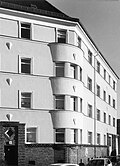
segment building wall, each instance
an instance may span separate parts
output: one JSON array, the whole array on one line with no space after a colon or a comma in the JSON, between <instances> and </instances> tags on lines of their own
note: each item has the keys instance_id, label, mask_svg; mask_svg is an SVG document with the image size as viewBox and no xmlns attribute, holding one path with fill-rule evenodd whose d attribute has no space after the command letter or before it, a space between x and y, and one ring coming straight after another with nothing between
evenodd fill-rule
<instances>
[{"instance_id":1,"label":"building wall","mask_svg":"<svg viewBox=\"0 0 120 166\"><path fill-rule=\"evenodd\" d=\"M37 127L37 143L55 143L55 136L54 130L60 128L65 128L65 144L75 144L74 139L74 134L73 129L77 129L77 143L88 144L88 131L92 132L92 145L97 143L97 136L95 141L94 138L95 133L100 133L101 139L100 145L104 146L104 135L106 135L106 146L107 144L107 134L116 135L116 121L113 127L113 117L117 120L117 88L113 91L113 79L117 84L117 80L116 76L109 66L105 61L101 55L96 55L96 49L88 37L83 32L82 28L75 24L68 21L45 18L38 16L30 16L26 14L15 13L5 14L5 10L0 19L0 65L0 110L1 112L0 121L6 121L6 114L10 113L13 114L12 120L27 124L26 127ZM31 109L20 109L20 92L32 92L32 105ZM20 73L20 59L24 57L32 59L32 70L30 75ZM22 22L31 23L31 36L30 40L23 39L21 38L20 23ZM65 95L65 107L64 111L55 109L55 95ZM65 63L65 77L55 77L55 63L60 62ZM62 29L67 30L67 43L57 43L57 29ZM76 111L71 110L73 106L71 101L71 97L76 97L77 99ZM76 68L76 78L72 78L70 65L73 64ZM101 86L100 97L96 97L96 84ZM88 77L92 78L92 90L88 90ZM88 104L92 105L92 117L88 117ZM100 121L96 121L96 108L100 110ZM89 63L88 58L88 50L90 50L92 54L92 64ZM100 70L100 74L97 73L97 61L98 59L101 65ZM81 39L81 48L78 47L77 42L78 35ZM27 155L31 154L32 149L34 152L36 147L31 147L29 151L27 148ZM103 90L106 90L106 101L103 101ZM104 73L104 67L107 71L106 80L103 79ZM114 110L112 103L114 98L116 102L116 107ZM108 95L111 95L111 104L108 104ZM103 116L106 111L106 123L104 123ZM80 80L80 68L82 68L82 80ZM111 115L111 124L108 123L108 116ZM80 97L82 100L82 110L80 110ZM50 147L46 149L46 156L48 149L52 151ZM109 84L109 74L111 77L111 81ZM42 149L40 149L38 153L42 154ZM70 155L74 156L73 150ZM94 128L96 122L96 132ZM80 135L80 131L82 131L82 135Z\"/></svg>"}]
</instances>

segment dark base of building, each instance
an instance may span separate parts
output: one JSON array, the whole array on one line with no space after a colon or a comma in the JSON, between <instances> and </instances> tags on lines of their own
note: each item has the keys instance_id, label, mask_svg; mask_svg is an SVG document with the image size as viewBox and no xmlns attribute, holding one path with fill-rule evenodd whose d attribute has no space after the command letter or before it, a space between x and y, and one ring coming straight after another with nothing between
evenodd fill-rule
<instances>
[{"instance_id":1,"label":"dark base of building","mask_svg":"<svg viewBox=\"0 0 120 166\"><path fill-rule=\"evenodd\" d=\"M24 124L17 122L12 122L6 121L8 122L0 122L0 162L1 162L7 163L7 166L30 166L34 165L39 166L47 166L52 163L62 162L73 163L80 163L81 158L82 160L85 164L87 164L88 160L94 157L94 156L99 157L103 157L108 155L108 147L106 146L97 146L89 145L69 144L25 144L25 124Z\"/></svg>"},{"instance_id":2,"label":"dark base of building","mask_svg":"<svg viewBox=\"0 0 120 166\"><path fill-rule=\"evenodd\" d=\"M48 164L60 162L63 163L80 163L81 158L82 160L85 164L87 164L90 159L96 156L97 157L103 157L108 156L108 147L106 146L99 146L83 145L78 145L64 144L60 145L54 144L38 144L30 145L26 144L25 147L25 159L26 165L33 165L40 166L38 165L46 166L50 165Z\"/></svg>"}]
</instances>

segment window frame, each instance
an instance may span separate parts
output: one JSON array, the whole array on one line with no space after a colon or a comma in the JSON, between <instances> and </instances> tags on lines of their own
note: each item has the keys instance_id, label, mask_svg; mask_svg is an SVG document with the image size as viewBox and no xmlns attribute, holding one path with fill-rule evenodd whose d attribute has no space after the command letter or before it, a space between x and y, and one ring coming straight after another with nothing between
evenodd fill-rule
<instances>
[{"instance_id":1,"label":"window frame","mask_svg":"<svg viewBox=\"0 0 120 166\"><path fill-rule=\"evenodd\" d=\"M55 109L60 110L64 110L65 108L65 96L63 95L55 95ZM59 103L59 101L63 103L64 104L60 106L64 106L60 108L58 108L58 105L61 103L57 104L58 101Z\"/></svg>"},{"instance_id":2,"label":"window frame","mask_svg":"<svg viewBox=\"0 0 120 166\"><path fill-rule=\"evenodd\" d=\"M106 92L107 91L103 90L103 99L106 103Z\"/></svg>"},{"instance_id":3,"label":"window frame","mask_svg":"<svg viewBox=\"0 0 120 166\"><path fill-rule=\"evenodd\" d=\"M111 115L108 115L108 124L111 125Z\"/></svg>"},{"instance_id":4,"label":"window frame","mask_svg":"<svg viewBox=\"0 0 120 166\"><path fill-rule=\"evenodd\" d=\"M89 64L93 65L92 64L92 57L93 55L91 51L90 50L89 48L88 50L88 60Z\"/></svg>"},{"instance_id":5,"label":"window frame","mask_svg":"<svg viewBox=\"0 0 120 166\"><path fill-rule=\"evenodd\" d=\"M105 124L106 122L106 112L104 112L104 118L103 119Z\"/></svg>"},{"instance_id":6,"label":"window frame","mask_svg":"<svg viewBox=\"0 0 120 166\"><path fill-rule=\"evenodd\" d=\"M56 34L57 38L57 42L60 43L67 43L67 30L63 29L57 29L57 36ZM62 39L66 41L62 41L62 42L58 40L61 40Z\"/></svg>"},{"instance_id":7,"label":"window frame","mask_svg":"<svg viewBox=\"0 0 120 166\"><path fill-rule=\"evenodd\" d=\"M77 45L81 50L81 44L82 40L79 35L77 38Z\"/></svg>"},{"instance_id":8,"label":"window frame","mask_svg":"<svg viewBox=\"0 0 120 166\"><path fill-rule=\"evenodd\" d=\"M104 133L104 145L106 145L106 135Z\"/></svg>"},{"instance_id":9,"label":"window frame","mask_svg":"<svg viewBox=\"0 0 120 166\"><path fill-rule=\"evenodd\" d=\"M20 110L21 109L32 109L33 107L33 92L29 91L18 91L19 95L19 102L18 102ZM30 107L23 107L22 104L22 93L30 94Z\"/></svg>"},{"instance_id":10,"label":"window frame","mask_svg":"<svg viewBox=\"0 0 120 166\"><path fill-rule=\"evenodd\" d=\"M88 131L88 144L92 144L92 132Z\"/></svg>"},{"instance_id":11,"label":"window frame","mask_svg":"<svg viewBox=\"0 0 120 166\"><path fill-rule=\"evenodd\" d=\"M80 81L82 81L82 74L83 76L82 72L82 68L80 66Z\"/></svg>"},{"instance_id":12,"label":"window frame","mask_svg":"<svg viewBox=\"0 0 120 166\"><path fill-rule=\"evenodd\" d=\"M97 59L97 71L100 75L100 63Z\"/></svg>"},{"instance_id":13,"label":"window frame","mask_svg":"<svg viewBox=\"0 0 120 166\"><path fill-rule=\"evenodd\" d=\"M113 79L113 89L116 90L116 83Z\"/></svg>"},{"instance_id":14,"label":"window frame","mask_svg":"<svg viewBox=\"0 0 120 166\"><path fill-rule=\"evenodd\" d=\"M90 91L92 91L92 79L89 77L88 76L87 82L87 86Z\"/></svg>"},{"instance_id":15,"label":"window frame","mask_svg":"<svg viewBox=\"0 0 120 166\"><path fill-rule=\"evenodd\" d=\"M97 119L99 122L101 118L100 113L101 113L99 109L97 109Z\"/></svg>"},{"instance_id":16,"label":"window frame","mask_svg":"<svg viewBox=\"0 0 120 166\"><path fill-rule=\"evenodd\" d=\"M97 83L97 96L100 97L100 87Z\"/></svg>"},{"instance_id":17,"label":"window frame","mask_svg":"<svg viewBox=\"0 0 120 166\"><path fill-rule=\"evenodd\" d=\"M27 22L22 22L18 23L20 24L20 38L22 39L31 40L32 38L32 24ZM29 30L29 37L26 37L22 36L22 30L24 30L22 29ZM22 24L25 25L27 26L25 27L24 25L22 28ZM28 26L30 27L27 27Z\"/></svg>"},{"instance_id":18,"label":"window frame","mask_svg":"<svg viewBox=\"0 0 120 166\"><path fill-rule=\"evenodd\" d=\"M71 77L71 78L76 79L76 65L75 65L71 63L70 66L70 71L72 71L71 74L72 72Z\"/></svg>"},{"instance_id":19,"label":"window frame","mask_svg":"<svg viewBox=\"0 0 120 166\"><path fill-rule=\"evenodd\" d=\"M28 127L26 128L26 143L28 144L32 144L37 143L37 127ZM28 134L32 134L30 133L35 134L35 141L27 141L28 139ZM35 132L33 132L27 131L27 129L35 129Z\"/></svg>"},{"instance_id":20,"label":"window frame","mask_svg":"<svg viewBox=\"0 0 120 166\"><path fill-rule=\"evenodd\" d=\"M116 121L114 117L113 118L113 127L117 126L115 125L115 121Z\"/></svg>"},{"instance_id":21,"label":"window frame","mask_svg":"<svg viewBox=\"0 0 120 166\"><path fill-rule=\"evenodd\" d=\"M100 138L101 140L100 136L101 137L99 132L98 134L97 132L97 144L100 145Z\"/></svg>"},{"instance_id":22,"label":"window frame","mask_svg":"<svg viewBox=\"0 0 120 166\"><path fill-rule=\"evenodd\" d=\"M108 102L110 106L111 104L111 95L108 95Z\"/></svg>"},{"instance_id":23,"label":"window frame","mask_svg":"<svg viewBox=\"0 0 120 166\"><path fill-rule=\"evenodd\" d=\"M107 73L105 68L104 71L104 80L106 80L106 73Z\"/></svg>"},{"instance_id":24,"label":"window frame","mask_svg":"<svg viewBox=\"0 0 120 166\"><path fill-rule=\"evenodd\" d=\"M58 62L56 63L55 64L55 73L56 77L64 77L65 73L65 63L63 62L59 62L61 63ZM59 75L59 72L56 70L60 70L61 71L62 69L62 75Z\"/></svg>"},{"instance_id":25,"label":"window frame","mask_svg":"<svg viewBox=\"0 0 120 166\"><path fill-rule=\"evenodd\" d=\"M55 143L65 143L65 129L64 128L57 128L55 129ZM62 135L63 136L63 138L62 137L63 141L57 141L57 139L59 139L59 138L57 138L58 135ZM57 135L57 134L59 134ZM60 138L61 139L61 138Z\"/></svg>"},{"instance_id":26,"label":"window frame","mask_svg":"<svg viewBox=\"0 0 120 166\"><path fill-rule=\"evenodd\" d=\"M93 110L92 105L88 103L88 117L92 118L93 114Z\"/></svg>"},{"instance_id":27,"label":"window frame","mask_svg":"<svg viewBox=\"0 0 120 166\"><path fill-rule=\"evenodd\" d=\"M18 56L18 73L23 74L29 75L33 74L34 62L34 58L33 57L25 56ZM29 73L25 72L22 72L22 61L20 60L24 59L28 60L26 59L30 60L30 72Z\"/></svg>"},{"instance_id":28,"label":"window frame","mask_svg":"<svg viewBox=\"0 0 120 166\"><path fill-rule=\"evenodd\" d=\"M115 110L116 106L116 102L114 98L113 100L113 107Z\"/></svg>"}]
</instances>

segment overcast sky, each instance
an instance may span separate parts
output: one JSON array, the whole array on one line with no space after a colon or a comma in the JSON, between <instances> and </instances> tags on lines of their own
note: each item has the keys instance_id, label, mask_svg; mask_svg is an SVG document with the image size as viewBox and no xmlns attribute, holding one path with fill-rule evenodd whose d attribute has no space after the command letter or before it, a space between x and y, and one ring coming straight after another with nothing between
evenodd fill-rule
<instances>
[{"instance_id":1,"label":"overcast sky","mask_svg":"<svg viewBox=\"0 0 120 166\"><path fill-rule=\"evenodd\" d=\"M79 18L81 22L84 26L88 33L91 37L105 58L120 78L120 0L48 0L48 1L63 12L70 16ZM118 118L120 118L120 80L118 83Z\"/></svg>"}]
</instances>

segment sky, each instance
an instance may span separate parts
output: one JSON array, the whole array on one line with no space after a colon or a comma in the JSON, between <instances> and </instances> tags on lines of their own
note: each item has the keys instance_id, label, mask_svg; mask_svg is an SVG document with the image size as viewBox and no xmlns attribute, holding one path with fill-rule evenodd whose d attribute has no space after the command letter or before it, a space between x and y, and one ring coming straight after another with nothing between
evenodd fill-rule
<instances>
[{"instance_id":1,"label":"sky","mask_svg":"<svg viewBox=\"0 0 120 166\"><path fill-rule=\"evenodd\" d=\"M46 0L66 14L72 17L79 18L81 23L82 23L96 45L107 61L111 66L118 76L120 77L120 0ZM120 120L120 79L118 82L118 89L117 87L118 95L118 105L117 103L118 111L118 117Z\"/></svg>"}]
</instances>

